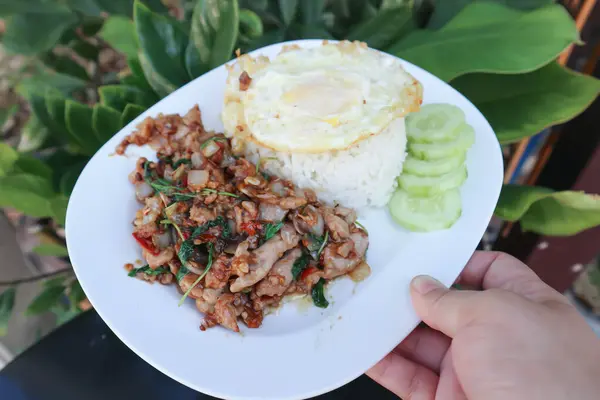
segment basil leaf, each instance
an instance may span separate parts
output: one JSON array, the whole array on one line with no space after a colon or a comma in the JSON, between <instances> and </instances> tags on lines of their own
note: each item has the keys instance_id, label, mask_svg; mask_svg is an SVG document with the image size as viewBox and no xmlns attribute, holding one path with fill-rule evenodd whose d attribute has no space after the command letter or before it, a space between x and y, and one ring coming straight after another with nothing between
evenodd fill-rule
<instances>
[{"instance_id":1,"label":"basil leaf","mask_svg":"<svg viewBox=\"0 0 600 400\"><path fill-rule=\"evenodd\" d=\"M292 269L293 280L296 281L304 270L306 269L309 264L309 259L308 255L304 252L302 252L302 255L297 259L294 262Z\"/></svg>"},{"instance_id":2,"label":"basil leaf","mask_svg":"<svg viewBox=\"0 0 600 400\"><path fill-rule=\"evenodd\" d=\"M279 232L283 225L283 221L274 224L270 223L265 225L264 235L264 239L262 239L266 242L273 237Z\"/></svg>"},{"instance_id":3,"label":"basil leaf","mask_svg":"<svg viewBox=\"0 0 600 400\"><path fill-rule=\"evenodd\" d=\"M182 266L179 269L179 270L176 275L176 278L178 282L182 280L189 272L186 267Z\"/></svg>"},{"instance_id":4,"label":"basil leaf","mask_svg":"<svg viewBox=\"0 0 600 400\"><path fill-rule=\"evenodd\" d=\"M28 307L25 312L25 315L28 316L37 315L48 311L58 303L61 299L64 294L65 288L64 286L51 286L44 289L41 294L36 297Z\"/></svg>"},{"instance_id":5,"label":"basil leaf","mask_svg":"<svg viewBox=\"0 0 600 400\"><path fill-rule=\"evenodd\" d=\"M327 308L329 304L327 300L324 295L324 286L326 282L322 277L313 287L311 293L314 305L318 307L323 308Z\"/></svg>"},{"instance_id":6,"label":"basil leaf","mask_svg":"<svg viewBox=\"0 0 600 400\"><path fill-rule=\"evenodd\" d=\"M138 272L142 272L150 276L156 276L164 273L168 273L171 271L170 270L162 266L155 269L150 268L149 265L147 265L140 267L141 268L131 270L128 274L128 276L132 277L136 276Z\"/></svg>"}]
</instances>

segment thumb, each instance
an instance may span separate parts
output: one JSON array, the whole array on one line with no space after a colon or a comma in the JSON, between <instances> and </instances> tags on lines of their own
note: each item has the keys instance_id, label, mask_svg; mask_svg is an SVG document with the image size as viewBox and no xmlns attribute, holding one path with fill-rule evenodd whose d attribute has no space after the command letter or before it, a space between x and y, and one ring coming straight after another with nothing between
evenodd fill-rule
<instances>
[{"instance_id":1,"label":"thumb","mask_svg":"<svg viewBox=\"0 0 600 400\"><path fill-rule=\"evenodd\" d=\"M475 298L481 292L450 290L437 280L428 276L422 275L414 278L411 283L410 288L412 301L416 312L421 319L429 326L434 329L442 332L449 337L454 337L460 328L470 323L477 315L477 310L476 306L478 302Z\"/></svg>"}]
</instances>

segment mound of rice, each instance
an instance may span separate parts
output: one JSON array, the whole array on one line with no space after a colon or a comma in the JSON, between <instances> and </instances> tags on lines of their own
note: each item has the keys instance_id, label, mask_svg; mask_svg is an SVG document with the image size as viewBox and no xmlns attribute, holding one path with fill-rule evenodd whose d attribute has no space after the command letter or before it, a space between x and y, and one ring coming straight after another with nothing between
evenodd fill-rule
<instances>
[{"instance_id":1,"label":"mound of rice","mask_svg":"<svg viewBox=\"0 0 600 400\"><path fill-rule=\"evenodd\" d=\"M313 189L321 201L330 205L338 204L356 209L385 206L396 188L396 179L402 171L406 148L406 132L404 115L408 112L417 111L422 100L422 89L419 83L404 72L408 82L405 90L397 95L407 99L404 114L393 110L382 130L366 135L354 142L343 147L332 147L325 151L300 151L278 148L272 145L267 145L254 136L246 121L244 106L245 91L250 87L251 77L269 67L270 59L260 56L255 58L245 55L238 58L237 63L229 67L229 74L226 85L223 114L223 119L225 135L232 138L233 152L244 156L270 174L289 180L299 187ZM353 52L360 54L369 51L363 43L338 42L336 51L352 56ZM397 68L400 73L404 71L395 61L383 60L389 68ZM298 48L293 46L282 51L294 51ZM260 114L258 118L269 118L268 114ZM319 144L317 137L316 141L310 143ZM331 46L325 42L322 46ZM277 113L276 120L281 117ZM266 90L273 88L267 86Z\"/></svg>"},{"instance_id":2,"label":"mound of rice","mask_svg":"<svg viewBox=\"0 0 600 400\"><path fill-rule=\"evenodd\" d=\"M395 120L381 133L364 140L346 150L315 154L303 153L288 153L271 150L243 137L235 137L234 148L254 163L260 162L262 169L271 174L290 180L300 187L314 189L320 200L331 205L338 203L344 206L359 209L366 207L380 207L386 205L396 187L396 177L400 175L405 156L406 139L404 118Z\"/></svg>"}]
</instances>

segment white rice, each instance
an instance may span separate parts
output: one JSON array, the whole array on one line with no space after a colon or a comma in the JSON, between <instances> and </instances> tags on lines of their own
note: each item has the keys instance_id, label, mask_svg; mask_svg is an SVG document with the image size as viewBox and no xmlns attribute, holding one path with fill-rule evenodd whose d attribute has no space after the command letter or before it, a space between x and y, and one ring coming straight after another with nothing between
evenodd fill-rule
<instances>
[{"instance_id":1,"label":"white rice","mask_svg":"<svg viewBox=\"0 0 600 400\"><path fill-rule=\"evenodd\" d=\"M406 135L404 117L394 121L383 131L360 142L345 150L314 154L278 152L239 137L235 140L243 140L244 155L255 164L260 160L261 168L270 174L290 180L298 187L313 189L321 201L331 205L338 203L344 206L359 209L367 207L381 207L387 204L397 184L396 179L402 171L406 148Z\"/></svg>"}]
</instances>

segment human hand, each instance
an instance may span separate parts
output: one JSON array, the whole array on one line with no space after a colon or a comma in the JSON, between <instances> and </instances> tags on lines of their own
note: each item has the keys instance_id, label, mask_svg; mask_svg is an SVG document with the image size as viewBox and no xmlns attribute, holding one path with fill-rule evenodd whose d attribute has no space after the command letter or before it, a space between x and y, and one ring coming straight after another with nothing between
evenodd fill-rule
<instances>
[{"instance_id":1,"label":"human hand","mask_svg":"<svg viewBox=\"0 0 600 400\"><path fill-rule=\"evenodd\" d=\"M427 326L420 325L391 353L367 372L369 376L405 400L507 400L557 400L572 399L583 400L600 398L600 342L585 321L567 299L540 280L535 273L517 259L502 253L476 252L459 278L459 283L484 291L449 290L432 278L421 276L411 281L411 297L417 313Z\"/></svg>"}]
</instances>

